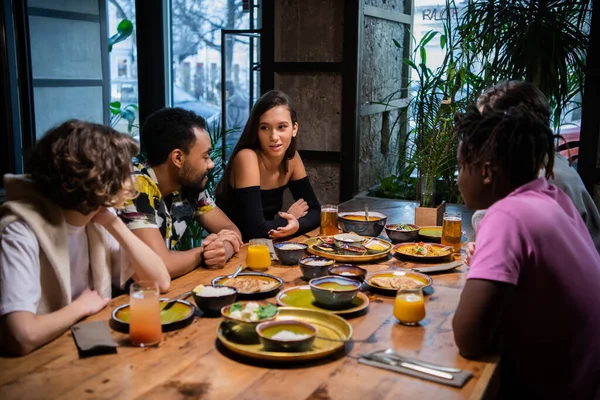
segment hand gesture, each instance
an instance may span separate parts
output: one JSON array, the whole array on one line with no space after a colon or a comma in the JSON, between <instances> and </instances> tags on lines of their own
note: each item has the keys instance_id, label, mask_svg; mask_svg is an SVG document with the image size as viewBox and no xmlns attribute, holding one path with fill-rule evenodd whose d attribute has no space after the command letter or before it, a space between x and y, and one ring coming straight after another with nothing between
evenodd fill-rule
<instances>
[{"instance_id":1,"label":"hand gesture","mask_svg":"<svg viewBox=\"0 0 600 400\"><path fill-rule=\"evenodd\" d=\"M106 207L100 207L96 214L92 219L93 222L98 224L106 228L111 224L118 220L118 217Z\"/></svg>"},{"instance_id":2,"label":"hand gesture","mask_svg":"<svg viewBox=\"0 0 600 400\"><path fill-rule=\"evenodd\" d=\"M299 219L307 214L309 207L307 203L304 199L301 198L291 205L287 211L287 213L291 214L297 219Z\"/></svg>"},{"instance_id":3,"label":"hand gesture","mask_svg":"<svg viewBox=\"0 0 600 400\"><path fill-rule=\"evenodd\" d=\"M82 293L73 303L81 307L83 315L88 316L98 313L101 310L107 305L111 298L102 298L96 290L85 289Z\"/></svg>"},{"instance_id":4,"label":"hand gesture","mask_svg":"<svg viewBox=\"0 0 600 400\"><path fill-rule=\"evenodd\" d=\"M226 241L230 243L232 247L234 252L236 253L239 251L240 247L243 243L241 237L235 232L231 230L225 229L223 229L216 234L224 241Z\"/></svg>"},{"instance_id":5,"label":"hand gesture","mask_svg":"<svg viewBox=\"0 0 600 400\"><path fill-rule=\"evenodd\" d=\"M476 244L475 242L469 242L467 243L466 256L465 263L468 267L470 265L471 259L473 256L475 252Z\"/></svg>"},{"instance_id":6,"label":"hand gesture","mask_svg":"<svg viewBox=\"0 0 600 400\"><path fill-rule=\"evenodd\" d=\"M269 231L269 237L272 239L277 239L289 236L297 232L299 228L299 224L297 219L293 214L283 212L279 212L279 215L283 218L287 219L288 222L286 226L277 228L278 229Z\"/></svg>"},{"instance_id":7,"label":"hand gesture","mask_svg":"<svg viewBox=\"0 0 600 400\"><path fill-rule=\"evenodd\" d=\"M225 248L223 239L216 234L211 234L203 240L202 245L204 249L203 256L206 267L210 269L218 269L223 268L227 260Z\"/></svg>"}]
</instances>

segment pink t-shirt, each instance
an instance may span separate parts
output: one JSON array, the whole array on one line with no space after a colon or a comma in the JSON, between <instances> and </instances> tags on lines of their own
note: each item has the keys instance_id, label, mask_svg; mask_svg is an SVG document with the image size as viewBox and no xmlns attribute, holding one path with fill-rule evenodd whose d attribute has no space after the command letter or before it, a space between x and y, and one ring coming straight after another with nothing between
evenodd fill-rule
<instances>
[{"instance_id":1,"label":"pink t-shirt","mask_svg":"<svg viewBox=\"0 0 600 400\"><path fill-rule=\"evenodd\" d=\"M505 198L491 206L479 224L476 249L467 279L481 279L508 283L517 286L510 304L502 317L500 329L504 339L503 361L512 375L511 384L526 388L532 395L547 398L600 399L600 257L584 223L568 196L541 178L520 187Z\"/></svg>"}]
</instances>

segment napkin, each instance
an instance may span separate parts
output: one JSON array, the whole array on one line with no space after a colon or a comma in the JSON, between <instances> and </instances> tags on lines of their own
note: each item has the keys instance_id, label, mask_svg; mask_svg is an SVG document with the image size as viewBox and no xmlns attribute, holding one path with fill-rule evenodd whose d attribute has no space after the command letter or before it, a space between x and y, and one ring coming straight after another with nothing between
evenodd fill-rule
<instances>
[{"instance_id":1,"label":"napkin","mask_svg":"<svg viewBox=\"0 0 600 400\"><path fill-rule=\"evenodd\" d=\"M103 321L95 321L91 322L84 322L74 325L71 329L81 359L82 358L104 354L113 354L117 353L117 343L113 340L112 335L105 322Z\"/></svg>"},{"instance_id":2,"label":"napkin","mask_svg":"<svg viewBox=\"0 0 600 400\"><path fill-rule=\"evenodd\" d=\"M450 380L441 378L399 366L394 366L381 362L363 358L359 358L358 362L362 364L408 375L446 385L459 388L463 387L468 380L473 376L473 373L469 371L463 371L456 373L451 373L454 379Z\"/></svg>"}]
</instances>

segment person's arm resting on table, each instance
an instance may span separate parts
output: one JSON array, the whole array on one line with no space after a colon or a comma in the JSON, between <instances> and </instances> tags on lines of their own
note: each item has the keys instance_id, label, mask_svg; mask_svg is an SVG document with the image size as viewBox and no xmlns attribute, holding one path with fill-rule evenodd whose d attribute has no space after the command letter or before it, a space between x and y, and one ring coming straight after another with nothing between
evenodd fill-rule
<instances>
[{"instance_id":1,"label":"person's arm resting on table","mask_svg":"<svg viewBox=\"0 0 600 400\"><path fill-rule=\"evenodd\" d=\"M96 291L86 290L73 302L57 311L46 314L36 315L38 302L41 296L39 257L39 245L35 236L25 223L17 221L5 228L0 245L0 265L2 269L0 275L0 290L1 294L0 313L0 342L8 351L20 355L24 355L45 344L59 336L80 319L96 313L106 306L110 299L104 299Z\"/></svg>"},{"instance_id":2,"label":"person's arm resting on table","mask_svg":"<svg viewBox=\"0 0 600 400\"><path fill-rule=\"evenodd\" d=\"M203 241L204 254L203 255L207 268L221 268L234 254L238 252L242 244L241 233L237 227L220 208L216 207L207 212L197 215L196 218L201 225L210 233Z\"/></svg>"},{"instance_id":3,"label":"person's arm resting on table","mask_svg":"<svg viewBox=\"0 0 600 400\"><path fill-rule=\"evenodd\" d=\"M320 226L320 204L309 181L304 165L297 151L295 156L290 162L290 166L292 173L289 184L289 188L297 205L298 201L305 202L306 209L302 216L298 218L299 228L296 234L302 234L310 231Z\"/></svg>"},{"instance_id":4,"label":"person's arm resting on table","mask_svg":"<svg viewBox=\"0 0 600 400\"><path fill-rule=\"evenodd\" d=\"M518 282L521 265L523 265L522 244L525 239L520 233L527 231L521 226L523 222L513 219L508 213L498 210L492 214L488 214L480 226L477 239L477 249L473 257L465 286L462 292L459 304L453 320L453 326L455 341L462 356L469 358L475 358L492 351L498 340L498 329L504 312L512 297Z\"/></svg>"}]
</instances>

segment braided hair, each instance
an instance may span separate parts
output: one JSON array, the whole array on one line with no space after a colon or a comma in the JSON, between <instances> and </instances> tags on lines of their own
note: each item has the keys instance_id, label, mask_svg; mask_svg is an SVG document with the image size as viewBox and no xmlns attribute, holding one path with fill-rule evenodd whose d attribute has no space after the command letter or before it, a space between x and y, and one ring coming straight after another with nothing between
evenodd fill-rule
<instances>
[{"instance_id":1,"label":"braided hair","mask_svg":"<svg viewBox=\"0 0 600 400\"><path fill-rule=\"evenodd\" d=\"M554 160L554 140L556 136L545 122L540 119L527 106L516 106L503 111L484 109L482 114L474 107L470 108L466 114L456 114L455 119L455 127L461 140L461 145L459 149L459 159L468 167L490 161L491 166L508 180L511 185L515 188L537 179L540 169L545 168L546 178L552 177Z\"/></svg>"}]
</instances>

